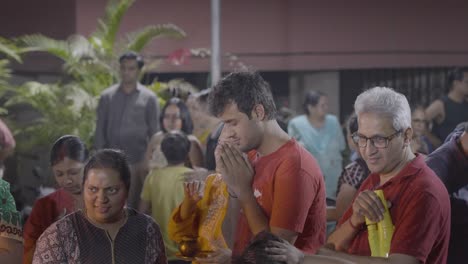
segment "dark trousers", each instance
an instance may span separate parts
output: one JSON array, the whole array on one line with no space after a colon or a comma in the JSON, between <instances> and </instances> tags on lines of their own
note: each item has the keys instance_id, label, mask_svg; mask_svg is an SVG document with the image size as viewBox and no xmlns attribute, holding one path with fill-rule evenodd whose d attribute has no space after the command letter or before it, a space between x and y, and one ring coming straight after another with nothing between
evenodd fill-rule
<instances>
[{"instance_id":1,"label":"dark trousers","mask_svg":"<svg viewBox=\"0 0 468 264\"><path fill-rule=\"evenodd\" d=\"M127 203L128 207L138 210L141 192L142 190L143 184L147 175L147 172L144 166L144 162L139 162L135 164L130 164L131 176L131 181L130 188L127 200Z\"/></svg>"}]
</instances>

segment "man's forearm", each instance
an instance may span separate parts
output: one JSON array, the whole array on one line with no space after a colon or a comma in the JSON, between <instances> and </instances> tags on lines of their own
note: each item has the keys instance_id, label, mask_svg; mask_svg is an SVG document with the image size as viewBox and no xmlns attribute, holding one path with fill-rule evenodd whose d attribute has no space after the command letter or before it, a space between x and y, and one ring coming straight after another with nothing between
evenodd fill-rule
<instances>
[{"instance_id":1,"label":"man's forearm","mask_svg":"<svg viewBox=\"0 0 468 264\"><path fill-rule=\"evenodd\" d=\"M305 264L313 264L317 263L324 264L352 264L357 263L352 261L342 259L337 257L326 256L322 255L307 255L309 256L305 256L304 260L300 263Z\"/></svg>"},{"instance_id":2,"label":"man's forearm","mask_svg":"<svg viewBox=\"0 0 468 264\"><path fill-rule=\"evenodd\" d=\"M239 201L241 205L244 213L247 219L251 232L255 235L263 231L270 231L269 223L267 218L258 204L253 194L249 194L244 198Z\"/></svg>"},{"instance_id":3,"label":"man's forearm","mask_svg":"<svg viewBox=\"0 0 468 264\"><path fill-rule=\"evenodd\" d=\"M375 257L361 256L352 255L341 252L329 250L324 250L326 251L318 250L320 251L316 254L322 256L333 257L349 261L356 263L365 264L371 264L388 263L392 263L387 261L389 260L388 259Z\"/></svg>"},{"instance_id":4,"label":"man's forearm","mask_svg":"<svg viewBox=\"0 0 468 264\"><path fill-rule=\"evenodd\" d=\"M358 230L354 228L351 224L351 218L350 218L337 228L329 237L326 243L333 244L336 250L344 250L348 248L350 242L356 235L358 231Z\"/></svg>"},{"instance_id":5,"label":"man's forearm","mask_svg":"<svg viewBox=\"0 0 468 264\"><path fill-rule=\"evenodd\" d=\"M336 251L325 248L321 248L317 253L317 255L333 257L361 264L419 264L420 262L419 260L412 256L404 254L393 254L386 258L379 257L363 256L352 255L341 252Z\"/></svg>"}]
</instances>

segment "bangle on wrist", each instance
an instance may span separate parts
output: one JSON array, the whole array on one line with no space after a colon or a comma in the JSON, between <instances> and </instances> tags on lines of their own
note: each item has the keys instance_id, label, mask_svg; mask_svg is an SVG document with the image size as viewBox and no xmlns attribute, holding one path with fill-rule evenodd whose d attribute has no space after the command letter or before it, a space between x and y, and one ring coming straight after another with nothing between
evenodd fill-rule
<instances>
[{"instance_id":1,"label":"bangle on wrist","mask_svg":"<svg viewBox=\"0 0 468 264\"><path fill-rule=\"evenodd\" d=\"M356 230L361 230L362 228L362 224L357 226L353 224L351 219L350 217L348 221L351 227Z\"/></svg>"}]
</instances>

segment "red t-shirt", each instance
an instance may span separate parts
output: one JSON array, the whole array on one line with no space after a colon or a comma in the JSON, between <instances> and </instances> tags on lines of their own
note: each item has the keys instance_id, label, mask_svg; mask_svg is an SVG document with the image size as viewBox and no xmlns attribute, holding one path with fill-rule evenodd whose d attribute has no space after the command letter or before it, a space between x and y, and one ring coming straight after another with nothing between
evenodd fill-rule
<instances>
[{"instance_id":1,"label":"red t-shirt","mask_svg":"<svg viewBox=\"0 0 468 264\"><path fill-rule=\"evenodd\" d=\"M323 177L319 167L313 156L293 139L292 139L275 151L267 156L257 157L257 151L250 151L249 156L255 171L252 187L257 201L269 221L269 226L293 231L299 233L295 246L305 252L313 254L325 243L326 221L326 211L325 190ZM239 217L233 253L234 257L240 255L253 237L246 218L241 210Z\"/></svg>"},{"instance_id":2,"label":"red t-shirt","mask_svg":"<svg viewBox=\"0 0 468 264\"><path fill-rule=\"evenodd\" d=\"M441 181L426 164L422 155L419 155L404 168L397 175L380 187L379 174L371 174L363 183L357 193L367 190L383 190L385 198L391 202L390 214L395 228L391 243L390 254L403 254L413 256L423 263L432 263L441 264L446 263L448 251L450 228L450 203L447 191ZM364 228L356 236L348 249L348 254L371 256L368 240L368 231ZM339 221L339 226L352 216L352 207L350 207Z\"/></svg>"}]
</instances>

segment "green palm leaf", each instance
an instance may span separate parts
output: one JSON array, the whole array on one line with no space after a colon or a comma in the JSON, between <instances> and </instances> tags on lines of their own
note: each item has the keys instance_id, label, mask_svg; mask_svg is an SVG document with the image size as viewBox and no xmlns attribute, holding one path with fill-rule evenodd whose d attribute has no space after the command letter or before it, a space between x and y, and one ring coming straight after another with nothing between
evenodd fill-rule
<instances>
[{"instance_id":1,"label":"green palm leaf","mask_svg":"<svg viewBox=\"0 0 468 264\"><path fill-rule=\"evenodd\" d=\"M23 47L25 52L40 51L47 52L51 54L60 58L65 61L73 60L73 57L68 45L67 41L60 40L56 40L43 35L37 34L32 35L26 35L19 38L18 41L19 45Z\"/></svg>"},{"instance_id":2,"label":"green palm leaf","mask_svg":"<svg viewBox=\"0 0 468 264\"><path fill-rule=\"evenodd\" d=\"M21 62L21 57L17 54L21 51L8 40L4 38L0 37L0 53L2 53L15 60L18 62Z\"/></svg>"},{"instance_id":3,"label":"green palm leaf","mask_svg":"<svg viewBox=\"0 0 468 264\"><path fill-rule=\"evenodd\" d=\"M7 59L1 59L0 62L0 85L7 85L7 81L11 76L11 70L12 69L8 68L9 62Z\"/></svg>"},{"instance_id":4,"label":"green palm leaf","mask_svg":"<svg viewBox=\"0 0 468 264\"><path fill-rule=\"evenodd\" d=\"M98 20L98 27L96 31L92 34L91 41L95 47L98 51L104 54L112 54L117 33L123 17L129 8L136 0L122 0L118 1L114 0L110 0L106 8L105 15L103 19Z\"/></svg>"},{"instance_id":5,"label":"green palm leaf","mask_svg":"<svg viewBox=\"0 0 468 264\"><path fill-rule=\"evenodd\" d=\"M128 34L127 37L129 42L127 45L127 49L132 51L139 52L151 41L156 38L161 37L182 38L186 36L184 31L178 27L172 24L162 24L164 25L148 26L141 30Z\"/></svg>"}]
</instances>

